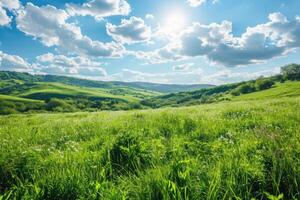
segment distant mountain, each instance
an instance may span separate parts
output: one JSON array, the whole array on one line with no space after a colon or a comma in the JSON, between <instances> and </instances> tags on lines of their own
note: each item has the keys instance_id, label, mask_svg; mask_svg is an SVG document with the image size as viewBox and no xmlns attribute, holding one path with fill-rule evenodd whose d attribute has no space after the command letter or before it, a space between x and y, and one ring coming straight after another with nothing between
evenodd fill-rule
<instances>
[{"instance_id":1,"label":"distant mountain","mask_svg":"<svg viewBox=\"0 0 300 200\"><path fill-rule=\"evenodd\" d=\"M192 84L188 85L170 84L162 84L156 83L138 82L111 82L118 85L131 87L143 89L160 92L163 93L173 93L180 92L197 90L201 89L214 87L216 85L206 84Z\"/></svg>"}]
</instances>

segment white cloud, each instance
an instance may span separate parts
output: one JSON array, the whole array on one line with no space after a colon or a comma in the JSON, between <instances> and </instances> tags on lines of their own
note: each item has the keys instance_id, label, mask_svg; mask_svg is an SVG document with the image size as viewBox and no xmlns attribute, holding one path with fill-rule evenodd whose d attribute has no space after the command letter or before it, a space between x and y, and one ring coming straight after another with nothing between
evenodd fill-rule
<instances>
[{"instance_id":1,"label":"white cloud","mask_svg":"<svg viewBox=\"0 0 300 200\"><path fill-rule=\"evenodd\" d=\"M198 7L203 5L209 0L186 0L187 3L192 7ZM219 0L210 0L212 4L215 4L219 2Z\"/></svg>"},{"instance_id":2,"label":"white cloud","mask_svg":"<svg viewBox=\"0 0 300 200\"><path fill-rule=\"evenodd\" d=\"M60 75L69 75L85 77L103 77L107 76L106 70L102 68L102 63L93 61L87 58L78 56L74 57L67 57L63 55L54 55L50 53L42 55L41 55L37 57L37 61L38 61L37 65L39 69L38 70L39 72Z\"/></svg>"},{"instance_id":3,"label":"white cloud","mask_svg":"<svg viewBox=\"0 0 300 200\"><path fill-rule=\"evenodd\" d=\"M123 69L120 73L114 74L112 75L110 79L113 80L119 80L127 82L145 82L162 83L166 83L170 84L171 83L175 84L176 83L185 84L200 83L203 72L200 68L198 68L193 70L187 71L179 71L168 73L148 73L127 69Z\"/></svg>"},{"instance_id":4,"label":"white cloud","mask_svg":"<svg viewBox=\"0 0 300 200\"><path fill-rule=\"evenodd\" d=\"M0 6L3 7L4 7L10 10L14 10L19 8L20 7L20 3L19 0L1 0L0 2Z\"/></svg>"},{"instance_id":5,"label":"white cloud","mask_svg":"<svg viewBox=\"0 0 300 200\"><path fill-rule=\"evenodd\" d=\"M152 14L146 14L145 17L147 19L154 19L154 15Z\"/></svg>"},{"instance_id":6,"label":"white cloud","mask_svg":"<svg viewBox=\"0 0 300 200\"><path fill-rule=\"evenodd\" d=\"M151 36L151 28L145 25L144 20L140 18L136 17L132 17L128 20L123 18L120 25L114 25L110 23L109 22L106 26L106 30L108 34L109 35L116 41L123 43L126 43L131 44L129 43L144 42L150 40Z\"/></svg>"},{"instance_id":7,"label":"white cloud","mask_svg":"<svg viewBox=\"0 0 300 200\"><path fill-rule=\"evenodd\" d=\"M36 6L29 2L24 9L18 11L18 14L16 19L17 23L17 28L26 34L32 36L36 39L40 40L43 44L50 47L53 46L57 46L63 51L71 53L75 53L79 55L85 56L100 57L114 57L121 56L125 48L121 45L113 42L109 43L102 43L102 42L93 40L86 36L82 35L81 29L74 24L68 23L66 21L69 16L64 10L61 10L49 5L40 7Z\"/></svg>"},{"instance_id":8,"label":"white cloud","mask_svg":"<svg viewBox=\"0 0 300 200\"><path fill-rule=\"evenodd\" d=\"M177 60L200 56L206 56L210 61L227 66L235 66L261 63L273 58L285 55L296 48L300 48L300 21L297 17L290 21L280 13L272 13L269 17L269 22L252 27L248 27L245 33L244 33L239 37L234 37L232 33L232 22L224 21L220 24L214 23L207 25L203 25L199 23L195 23L190 27L184 30L168 44L163 48L150 52L136 52L136 57L153 61L165 62L172 60Z\"/></svg>"},{"instance_id":9,"label":"white cloud","mask_svg":"<svg viewBox=\"0 0 300 200\"><path fill-rule=\"evenodd\" d=\"M187 71L195 64L193 63L184 63L186 64L176 65L172 67L173 71Z\"/></svg>"},{"instance_id":10,"label":"white cloud","mask_svg":"<svg viewBox=\"0 0 300 200\"><path fill-rule=\"evenodd\" d=\"M5 8L4 10L1 6L0 9L0 26L2 26L9 25L11 21L11 17L8 16L5 10Z\"/></svg>"},{"instance_id":11,"label":"white cloud","mask_svg":"<svg viewBox=\"0 0 300 200\"><path fill-rule=\"evenodd\" d=\"M117 15L127 15L130 13L131 9L130 5L128 4L126 0L89 0L89 1L81 5L71 4L67 4L67 10L70 15L93 16L96 20L99 20L105 17Z\"/></svg>"},{"instance_id":12,"label":"white cloud","mask_svg":"<svg viewBox=\"0 0 300 200\"><path fill-rule=\"evenodd\" d=\"M19 8L20 6L20 4L18 0L1 0L0 3L0 26L5 26L10 24L12 20L12 17L8 16L6 9L9 11L13 11Z\"/></svg>"},{"instance_id":13,"label":"white cloud","mask_svg":"<svg viewBox=\"0 0 300 200\"><path fill-rule=\"evenodd\" d=\"M187 0L187 2L190 6L195 7L197 7L202 5L207 1L205 0Z\"/></svg>"},{"instance_id":14,"label":"white cloud","mask_svg":"<svg viewBox=\"0 0 300 200\"><path fill-rule=\"evenodd\" d=\"M1 50L0 52L0 70L5 71L13 71L26 72L30 72L32 69L31 65L25 60L19 56L15 55L11 55L4 53Z\"/></svg>"},{"instance_id":15,"label":"white cloud","mask_svg":"<svg viewBox=\"0 0 300 200\"><path fill-rule=\"evenodd\" d=\"M257 79L262 76L266 76L264 77L275 75L280 73L280 68L276 68L268 70L265 70L253 72L239 72L232 69L226 69L222 69L215 73L203 76L201 79L202 84L203 83L208 83L218 85L219 85L238 82Z\"/></svg>"}]
</instances>

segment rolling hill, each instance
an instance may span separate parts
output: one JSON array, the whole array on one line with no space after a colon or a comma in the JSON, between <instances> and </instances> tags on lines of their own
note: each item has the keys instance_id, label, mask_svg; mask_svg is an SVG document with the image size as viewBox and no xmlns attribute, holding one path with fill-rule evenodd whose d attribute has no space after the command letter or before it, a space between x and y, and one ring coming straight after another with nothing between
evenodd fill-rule
<instances>
[{"instance_id":1,"label":"rolling hill","mask_svg":"<svg viewBox=\"0 0 300 200\"><path fill-rule=\"evenodd\" d=\"M148 83L100 82L74 78L48 75L33 75L25 73L11 72L0 72L0 93L2 96L0 99L0 113L7 114L18 112L46 111L57 112L65 112L88 111L111 110L147 109L151 108L172 107L188 106L225 101L235 101L268 98L266 99L294 96L298 96L300 92L297 70L289 70L292 69L298 69L300 65L285 65L286 73L270 77L261 77L257 79L238 83L216 86L207 85L203 88L190 91L190 89L200 87L200 85L192 85L188 86L182 85L164 85ZM163 92L170 91L177 91L183 89L187 91L166 94L158 92L158 90ZM39 100L30 105L24 101L25 99L32 100ZM145 90L155 88L154 90ZM31 105L36 104L36 106Z\"/></svg>"},{"instance_id":2,"label":"rolling hill","mask_svg":"<svg viewBox=\"0 0 300 200\"><path fill-rule=\"evenodd\" d=\"M185 85L171 84L159 84L155 83L133 82L124 82L114 81L110 82L98 81L89 80L70 77L51 75L32 75L27 73L11 72L6 71L2 72L0 70L0 80L18 80L28 82L52 82L65 84L85 87L89 87L107 89L130 88L138 90L143 90L152 91L160 93L168 93L193 90L211 87L214 85L204 84Z\"/></svg>"},{"instance_id":3,"label":"rolling hill","mask_svg":"<svg viewBox=\"0 0 300 200\"><path fill-rule=\"evenodd\" d=\"M163 199L167 200L230 199L263 199L267 200L292 199L299 199L300 189L300 136L300 96L285 96L285 88L299 89L299 83L288 82L270 89L248 95L261 96L261 101L248 97L244 100L216 103L187 107L111 112L113 111L66 113L0 116L0 199ZM286 98L275 98L270 94L275 94Z\"/></svg>"},{"instance_id":4,"label":"rolling hill","mask_svg":"<svg viewBox=\"0 0 300 200\"><path fill-rule=\"evenodd\" d=\"M188 85L170 84L160 84L156 83L138 82L111 82L117 85L143 89L149 90L151 91L155 91L163 93L172 93L188 91L197 90L205 88L210 88L215 86L216 85L206 84L194 84Z\"/></svg>"}]
</instances>

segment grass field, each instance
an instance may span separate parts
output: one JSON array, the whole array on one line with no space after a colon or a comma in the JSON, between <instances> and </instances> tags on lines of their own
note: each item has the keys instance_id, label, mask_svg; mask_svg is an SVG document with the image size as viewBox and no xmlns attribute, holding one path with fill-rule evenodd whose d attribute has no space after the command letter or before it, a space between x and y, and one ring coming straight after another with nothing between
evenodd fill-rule
<instances>
[{"instance_id":1,"label":"grass field","mask_svg":"<svg viewBox=\"0 0 300 200\"><path fill-rule=\"evenodd\" d=\"M271 199L300 199L300 98L294 96L281 98L253 100L219 103L192 107L172 108L153 110L63 114L10 115L0 117L0 195L0 199L165 199Z\"/></svg>"}]
</instances>

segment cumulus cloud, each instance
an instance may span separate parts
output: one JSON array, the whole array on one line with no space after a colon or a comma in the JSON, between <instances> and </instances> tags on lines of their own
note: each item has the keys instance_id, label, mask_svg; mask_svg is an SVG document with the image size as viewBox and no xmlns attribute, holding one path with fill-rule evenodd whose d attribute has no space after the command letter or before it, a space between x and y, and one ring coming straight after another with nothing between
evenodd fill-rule
<instances>
[{"instance_id":1,"label":"cumulus cloud","mask_svg":"<svg viewBox=\"0 0 300 200\"><path fill-rule=\"evenodd\" d=\"M184 63L186 64L176 65L172 67L173 71L187 71L195 64L193 63Z\"/></svg>"},{"instance_id":2,"label":"cumulus cloud","mask_svg":"<svg viewBox=\"0 0 300 200\"><path fill-rule=\"evenodd\" d=\"M35 38L41 41L45 45L49 47L54 46L58 46L62 50L68 52L75 53L79 55L85 56L100 57L113 57L120 56L124 50L124 47L121 45L113 42L109 43L102 43L102 42L93 40L86 36L81 34L81 29L74 24L68 23L66 21L69 16L66 11L57 8L49 5L40 7L36 6L29 2L24 9L18 11L18 14L16 20L17 24L17 28L26 34Z\"/></svg>"},{"instance_id":3,"label":"cumulus cloud","mask_svg":"<svg viewBox=\"0 0 300 200\"><path fill-rule=\"evenodd\" d=\"M130 13L131 9L130 5L128 4L126 0L91 0L81 5L73 4L67 4L67 10L70 15L93 16L96 20L99 20L105 17L117 15L127 15Z\"/></svg>"},{"instance_id":4,"label":"cumulus cloud","mask_svg":"<svg viewBox=\"0 0 300 200\"><path fill-rule=\"evenodd\" d=\"M146 14L145 17L147 19L154 19L154 15L152 14Z\"/></svg>"},{"instance_id":5,"label":"cumulus cloud","mask_svg":"<svg viewBox=\"0 0 300 200\"><path fill-rule=\"evenodd\" d=\"M15 55L11 55L4 53L1 50L0 52L0 70L5 71L11 71L26 72L30 72L32 69L31 65L25 60L19 56Z\"/></svg>"},{"instance_id":6,"label":"cumulus cloud","mask_svg":"<svg viewBox=\"0 0 300 200\"><path fill-rule=\"evenodd\" d=\"M12 17L8 16L8 15L6 10L11 11L13 11L19 8L20 6L20 4L18 0L1 0L0 3L0 26L10 25L9 24L11 23L12 19Z\"/></svg>"},{"instance_id":7,"label":"cumulus cloud","mask_svg":"<svg viewBox=\"0 0 300 200\"><path fill-rule=\"evenodd\" d=\"M10 24L11 20L11 17L8 16L5 10L5 8L4 10L1 6L0 9L0 26L4 26Z\"/></svg>"},{"instance_id":8,"label":"cumulus cloud","mask_svg":"<svg viewBox=\"0 0 300 200\"><path fill-rule=\"evenodd\" d=\"M62 55L53 55L52 53L48 53L38 56L37 59L38 63L37 66L39 66L39 72L60 75L70 75L88 77L103 77L107 76L106 70L102 68L102 63L93 61L87 58L82 57L78 56L74 57L69 57Z\"/></svg>"},{"instance_id":9,"label":"cumulus cloud","mask_svg":"<svg viewBox=\"0 0 300 200\"><path fill-rule=\"evenodd\" d=\"M123 69L120 73L113 74L111 77L111 80L119 80L129 82L143 82L164 83L171 84L177 83L186 84L199 83L201 82L201 78L203 75L202 69L198 68L193 70L187 71L179 71L167 73L147 73L134 70L127 69Z\"/></svg>"},{"instance_id":10,"label":"cumulus cloud","mask_svg":"<svg viewBox=\"0 0 300 200\"><path fill-rule=\"evenodd\" d=\"M187 0L187 2L190 6L195 7L197 7L202 5L207 1L205 0Z\"/></svg>"},{"instance_id":11,"label":"cumulus cloud","mask_svg":"<svg viewBox=\"0 0 300 200\"><path fill-rule=\"evenodd\" d=\"M234 37L232 33L232 23L228 21L224 21L220 24L214 23L207 25L203 25L199 23L195 23L190 27L182 31L177 37L164 47L155 51L149 52L140 52L136 53L136 57L146 59L163 62L173 60L177 60L199 56L205 56L212 62L224 65L225 66L235 66L261 63L273 58L285 55L296 48L300 48L300 21L297 17L292 20L288 20L285 16L280 13L273 13L269 15L269 22L252 27L247 28L246 32L239 37Z\"/></svg>"},{"instance_id":12,"label":"cumulus cloud","mask_svg":"<svg viewBox=\"0 0 300 200\"><path fill-rule=\"evenodd\" d=\"M196 7L201 6L207 2L209 0L186 0L187 3L192 7ZM212 4L215 4L219 2L219 0L211 0Z\"/></svg>"},{"instance_id":13,"label":"cumulus cloud","mask_svg":"<svg viewBox=\"0 0 300 200\"><path fill-rule=\"evenodd\" d=\"M132 43L148 41L151 37L151 28L145 25L144 20L140 18L136 17L132 17L128 20L123 18L120 25L114 25L110 23L109 22L106 26L106 30L108 34L109 35L116 41L129 44Z\"/></svg>"},{"instance_id":14,"label":"cumulus cloud","mask_svg":"<svg viewBox=\"0 0 300 200\"><path fill-rule=\"evenodd\" d=\"M1 0L0 2L0 6L6 8L10 10L14 10L19 8L20 6L20 4L19 0Z\"/></svg>"},{"instance_id":15,"label":"cumulus cloud","mask_svg":"<svg viewBox=\"0 0 300 200\"><path fill-rule=\"evenodd\" d=\"M231 69L225 68L227 69L222 69L215 73L203 76L201 79L202 84L203 83L208 83L212 84L219 85L244 81L256 79L262 76L266 77L269 76L275 75L279 73L280 73L280 67L268 70L264 70L253 72L241 72Z\"/></svg>"},{"instance_id":16,"label":"cumulus cloud","mask_svg":"<svg viewBox=\"0 0 300 200\"><path fill-rule=\"evenodd\" d=\"M109 79L112 80L116 80L130 82L134 81L137 82L148 82L170 84L179 84L177 83L186 84L209 84L222 85L222 84L238 82L243 81L252 80L262 76L269 76L274 75L280 73L280 68L276 68L267 70L263 70L254 72L242 72L235 68L227 69L229 68L224 68L214 73L206 73L200 68L194 68L196 69L185 71L176 71L168 73L147 73L139 71L127 69L124 69L120 72L112 75Z\"/></svg>"}]
</instances>

